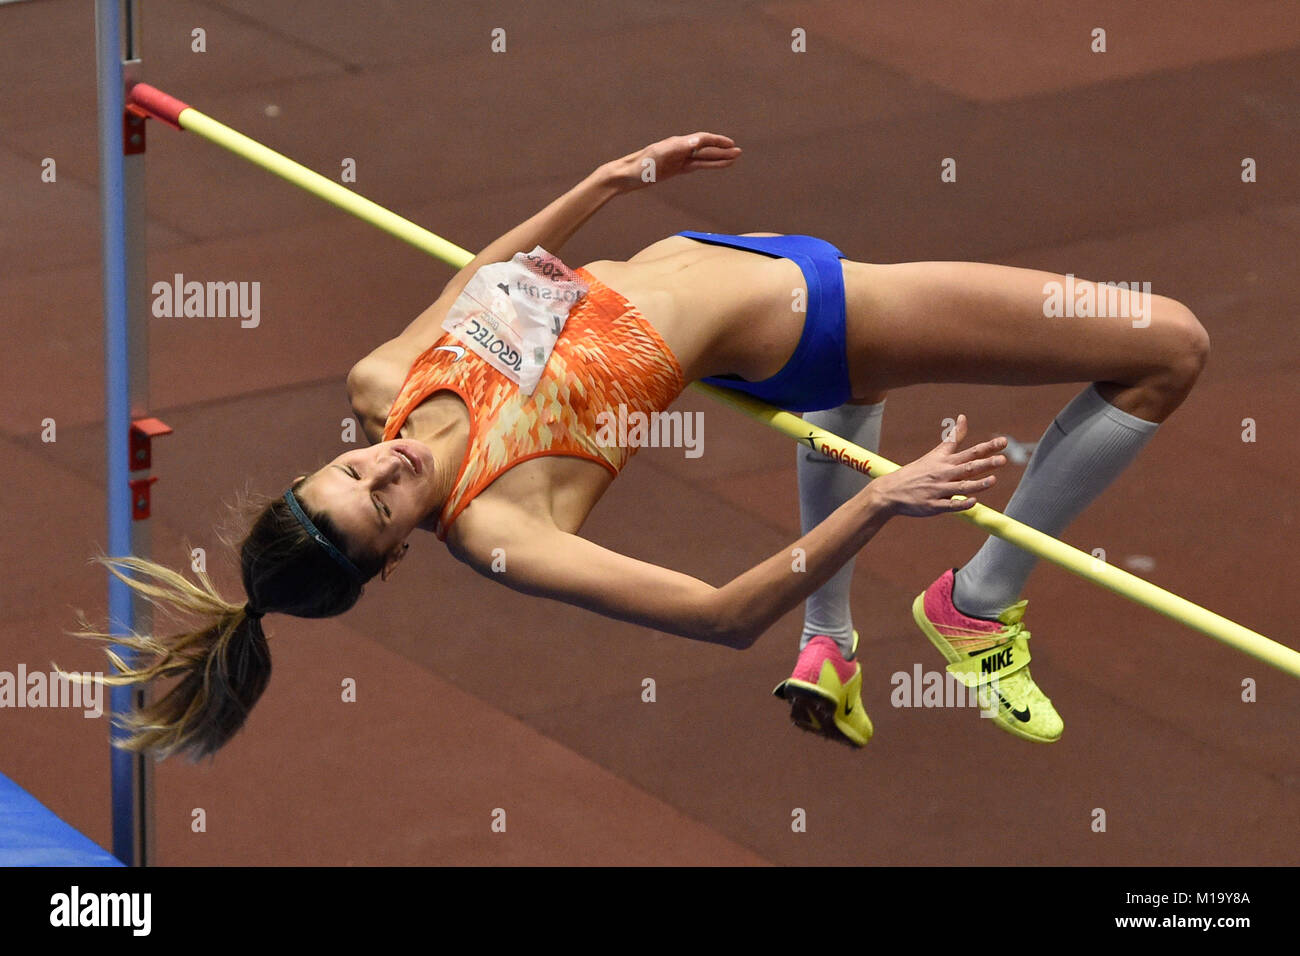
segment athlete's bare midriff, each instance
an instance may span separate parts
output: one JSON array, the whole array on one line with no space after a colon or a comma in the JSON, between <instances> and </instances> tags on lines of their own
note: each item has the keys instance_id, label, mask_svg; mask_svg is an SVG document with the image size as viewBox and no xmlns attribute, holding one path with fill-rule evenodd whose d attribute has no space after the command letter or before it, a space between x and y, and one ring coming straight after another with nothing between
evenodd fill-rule
<instances>
[{"instance_id":1,"label":"athlete's bare midriff","mask_svg":"<svg viewBox=\"0 0 1300 956\"><path fill-rule=\"evenodd\" d=\"M796 349L807 313L796 309L796 295L805 296L806 283L798 266L789 260L700 242L676 235L650 245L626 261L598 260L582 267L631 302L672 348L688 380L732 372L752 381L768 378L781 369Z\"/></svg>"}]
</instances>

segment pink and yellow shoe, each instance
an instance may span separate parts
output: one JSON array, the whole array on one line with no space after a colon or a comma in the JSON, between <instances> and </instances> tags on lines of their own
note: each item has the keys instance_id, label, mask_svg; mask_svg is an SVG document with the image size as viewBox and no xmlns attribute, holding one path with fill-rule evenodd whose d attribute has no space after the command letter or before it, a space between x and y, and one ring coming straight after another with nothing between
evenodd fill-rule
<instances>
[{"instance_id":1,"label":"pink and yellow shoe","mask_svg":"<svg viewBox=\"0 0 1300 956\"><path fill-rule=\"evenodd\" d=\"M954 570L950 568L913 602L913 616L920 629L949 662L948 669L967 687L977 687L980 706L1007 732L1030 741L1049 743L1056 741L1063 733L1063 721L1051 703L1033 681L1027 666L1031 659L1027 644L1030 634L1022 625L1027 602L1022 600L1002 613L996 621L970 617L959 611L953 604Z\"/></svg>"},{"instance_id":2,"label":"pink and yellow shoe","mask_svg":"<svg viewBox=\"0 0 1300 956\"><path fill-rule=\"evenodd\" d=\"M873 734L873 727L861 703L862 672L859 662L845 660L836 642L830 637L818 635L812 638L801 652L791 677L780 683L772 692L776 696L791 702L791 720L802 729L834 739L841 739L860 747L865 745ZM856 654L858 637L855 630L852 654Z\"/></svg>"}]
</instances>

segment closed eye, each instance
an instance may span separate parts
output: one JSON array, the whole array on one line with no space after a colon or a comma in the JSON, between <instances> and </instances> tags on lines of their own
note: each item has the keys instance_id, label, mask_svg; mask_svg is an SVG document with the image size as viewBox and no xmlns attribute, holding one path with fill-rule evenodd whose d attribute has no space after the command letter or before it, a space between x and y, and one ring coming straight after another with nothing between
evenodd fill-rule
<instances>
[{"instance_id":1,"label":"closed eye","mask_svg":"<svg viewBox=\"0 0 1300 956\"><path fill-rule=\"evenodd\" d=\"M391 509L373 495L371 497L372 504L384 517L391 518ZM353 466L347 466L347 471L354 480L360 480L360 475Z\"/></svg>"}]
</instances>

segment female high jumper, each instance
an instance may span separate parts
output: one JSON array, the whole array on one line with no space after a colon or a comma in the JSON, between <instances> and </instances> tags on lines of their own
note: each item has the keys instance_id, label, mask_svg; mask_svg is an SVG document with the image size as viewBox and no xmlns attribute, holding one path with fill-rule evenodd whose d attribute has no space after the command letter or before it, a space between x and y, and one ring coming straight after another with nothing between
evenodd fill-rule
<instances>
[{"instance_id":1,"label":"female high jumper","mask_svg":"<svg viewBox=\"0 0 1300 956\"><path fill-rule=\"evenodd\" d=\"M198 584L156 563L132 557L101 560L149 601L208 620L199 630L168 637L85 636L135 647L142 662L105 681L121 684L180 678L160 699L127 718L129 748L157 754L212 755L240 729L271 675L264 614L328 617L352 608L370 579L391 577L416 530L433 532L461 562L515 590L697 640L746 649L781 616L806 599L800 651L794 673L777 688L798 726L861 746L873 733L863 705L848 591L856 553L895 515L927 516L969 509L1005 462L1002 437L963 449L967 420L927 455L873 481L800 446L797 462L803 536L721 587L605 549L577 535L592 508L636 449L600 439L602 413L661 412L696 378L750 393L867 449L877 450L886 392L916 383L1089 384L1057 415L1038 444L1005 514L1055 536L1118 476L1191 390L1208 356L1208 335L1188 308L1170 298L1120 291L1120 317L1062 321L1045 308L1048 289L1067 278L1029 269L960 262L869 264L848 260L830 243L809 236L683 232L655 242L625 261L596 260L570 273L589 290L572 308L531 394L442 325L478 271L539 247L554 254L608 199L679 174L731 166L742 152L727 136L703 132L670 138L602 165L569 192L483 249L403 332L356 363L347 379L349 398L371 445L344 452L266 504L239 549L246 603L228 603L202 574ZM917 626L951 665L980 674L980 698L1002 728L1027 740L1055 742L1063 721L1030 676L1021 590L1036 558L992 536L962 568L945 570L913 603ZM1079 295L1101 295L1095 284L1071 280ZM792 572L792 547L805 552L804 571Z\"/></svg>"}]
</instances>

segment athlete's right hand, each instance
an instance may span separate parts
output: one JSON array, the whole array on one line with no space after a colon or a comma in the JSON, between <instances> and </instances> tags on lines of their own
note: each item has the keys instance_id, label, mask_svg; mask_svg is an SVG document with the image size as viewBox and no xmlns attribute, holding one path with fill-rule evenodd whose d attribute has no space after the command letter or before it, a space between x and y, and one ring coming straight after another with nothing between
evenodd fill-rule
<instances>
[{"instance_id":1,"label":"athlete's right hand","mask_svg":"<svg viewBox=\"0 0 1300 956\"><path fill-rule=\"evenodd\" d=\"M863 494L875 494L891 515L926 516L967 510L976 504L975 494L992 486L996 480L993 472L1007 463L1006 457L998 453L1005 447L1007 439L1000 437L963 450L958 449L967 432L967 421L964 415L959 415L950 440L942 442L927 454L889 474L873 479L864 490ZM954 495L966 496L962 501L953 500Z\"/></svg>"}]
</instances>

